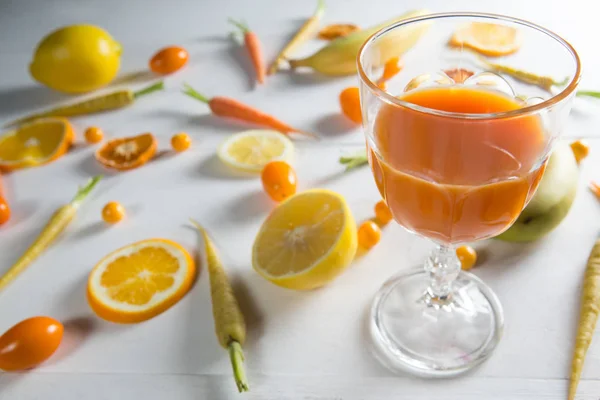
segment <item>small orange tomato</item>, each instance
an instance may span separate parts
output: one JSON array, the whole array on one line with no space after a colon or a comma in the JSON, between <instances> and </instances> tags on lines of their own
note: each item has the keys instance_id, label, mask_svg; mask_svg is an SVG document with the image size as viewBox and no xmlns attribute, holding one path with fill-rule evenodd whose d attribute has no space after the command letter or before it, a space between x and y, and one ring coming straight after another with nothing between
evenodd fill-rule
<instances>
[{"instance_id":1,"label":"small orange tomato","mask_svg":"<svg viewBox=\"0 0 600 400\"><path fill-rule=\"evenodd\" d=\"M189 56L188 52L184 48L176 46L170 46L172 47L167 47L160 50L152 57L149 63L149 66L152 71L160 75L167 75L175 72L183 67L188 62Z\"/></svg>"},{"instance_id":2,"label":"small orange tomato","mask_svg":"<svg viewBox=\"0 0 600 400\"><path fill-rule=\"evenodd\" d=\"M383 225L387 224L391 221L393 217L391 212L387 206L385 202L386 201L381 200L376 204L374 209L375 215L378 221Z\"/></svg>"},{"instance_id":3,"label":"small orange tomato","mask_svg":"<svg viewBox=\"0 0 600 400\"><path fill-rule=\"evenodd\" d=\"M0 338L0 369L7 371L16 371L32 368L45 361L54 353L61 343L64 329L61 323L49 317L39 316L24 320L15 325L3 334Z\"/></svg>"},{"instance_id":4,"label":"small orange tomato","mask_svg":"<svg viewBox=\"0 0 600 400\"><path fill-rule=\"evenodd\" d=\"M100 142L103 138L104 136L103 132L100 128L93 126L86 129L84 134L86 142L93 144Z\"/></svg>"},{"instance_id":5,"label":"small orange tomato","mask_svg":"<svg viewBox=\"0 0 600 400\"><path fill-rule=\"evenodd\" d=\"M112 202L107 203L104 207L102 211L102 217L105 222L112 224L116 223L120 221L124 218L125 214L125 209L120 203L112 201Z\"/></svg>"},{"instance_id":6,"label":"small orange tomato","mask_svg":"<svg viewBox=\"0 0 600 400\"><path fill-rule=\"evenodd\" d=\"M358 124L362 123L362 115L360 103L360 96L358 87L348 87L341 92L339 98L340 106L343 114L352 121Z\"/></svg>"},{"instance_id":7,"label":"small orange tomato","mask_svg":"<svg viewBox=\"0 0 600 400\"><path fill-rule=\"evenodd\" d=\"M456 254L461 263L461 268L464 270L470 270L476 264L477 258L477 253L472 247L464 245L466 246L461 246L456 249Z\"/></svg>"},{"instance_id":8,"label":"small orange tomato","mask_svg":"<svg viewBox=\"0 0 600 400\"><path fill-rule=\"evenodd\" d=\"M263 187L266 193L275 201L280 202L296 193L297 179L294 169L287 163L283 161L271 161L263 169L261 176Z\"/></svg>"},{"instance_id":9,"label":"small orange tomato","mask_svg":"<svg viewBox=\"0 0 600 400\"><path fill-rule=\"evenodd\" d=\"M171 145L174 150L178 152L182 152L188 149L191 145L191 138L186 133L182 132L175 134L171 139Z\"/></svg>"},{"instance_id":10,"label":"small orange tomato","mask_svg":"<svg viewBox=\"0 0 600 400\"><path fill-rule=\"evenodd\" d=\"M10 218L11 212L8 204L4 198L0 195L0 225L1 225L7 222Z\"/></svg>"},{"instance_id":11,"label":"small orange tomato","mask_svg":"<svg viewBox=\"0 0 600 400\"><path fill-rule=\"evenodd\" d=\"M375 222L368 220L361 224L358 230L358 241L359 245L366 249L370 249L376 245L380 241L381 237L381 230Z\"/></svg>"}]
</instances>

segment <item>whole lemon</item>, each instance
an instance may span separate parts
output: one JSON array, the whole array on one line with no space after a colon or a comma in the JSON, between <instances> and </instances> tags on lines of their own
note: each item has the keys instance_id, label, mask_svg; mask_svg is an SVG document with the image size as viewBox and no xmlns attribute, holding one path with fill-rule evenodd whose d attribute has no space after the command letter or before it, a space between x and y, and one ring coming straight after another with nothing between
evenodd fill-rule
<instances>
[{"instance_id":1,"label":"whole lemon","mask_svg":"<svg viewBox=\"0 0 600 400\"><path fill-rule=\"evenodd\" d=\"M55 90L67 93L83 93L92 91L106 85L113 80L119 70L121 47L105 30L93 25L71 25L59 29L46 36L38 45L30 66L30 72L35 80Z\"/></svg>"}]
</instances>

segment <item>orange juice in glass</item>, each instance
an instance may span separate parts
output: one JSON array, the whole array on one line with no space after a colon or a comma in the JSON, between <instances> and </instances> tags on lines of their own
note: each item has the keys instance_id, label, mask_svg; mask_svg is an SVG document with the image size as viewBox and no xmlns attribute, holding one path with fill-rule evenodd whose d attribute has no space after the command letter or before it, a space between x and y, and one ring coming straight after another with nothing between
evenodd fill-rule
<instances>
[{"instance_id":1,"label":"orange juice in glass","mask_svg":"<svg viewBox=\"0 0 600 400\"><path fill-rule=\"evenodd\" d=\"M452 376L465 372L489 357L499 341L503 328L503 313L498 299L489 287L471 273L461 271L454 245L497 236L512 225L533 195L542 177L553 143L559 137L580 77L580 64L575 50L565 41L551 32L525 21L489 14L450 13L414 18L383 29L365 43L359 55L359 76L361 83L361 102L369 159L376 185L398 223L407 229L433 241L437 245L422 267L401 272L387 281L376 295L371 309L370 326L377 357L389 367L428 377ZM553 65L558 76L569 76L568 84L555 94L540 92L539 88L506 79L478 67L472 77L463 82L455 82L441 71L462 67L477 60L472 52L446 48L449 35L459 27L471 22L487 22L515 27L523 36L523 45L517 58L526 65ZM375 84L387 54L405 29L419 29L418 25L427 25L427 33L404 58L405 69L396 86L389 84L386 92ZM419 85L402 85L415 76L430 76Z\"/></svg>"}]
</instances>

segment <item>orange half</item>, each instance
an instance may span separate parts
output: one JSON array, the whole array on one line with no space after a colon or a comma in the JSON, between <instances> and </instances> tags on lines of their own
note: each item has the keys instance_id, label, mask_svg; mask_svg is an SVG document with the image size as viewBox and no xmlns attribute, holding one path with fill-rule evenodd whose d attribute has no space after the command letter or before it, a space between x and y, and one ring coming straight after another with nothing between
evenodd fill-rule
<instances>
[{"instance_id":1,"label":"orange half","mask_svg":"<svg viewBox=\"0 0 600 400\"><path fill-rule=\"evenodd\" d=\"M139 167L146 163L155 155L157 147L157 142L154 136L150 133L145 133L136 136L116 139L110 141L103 145L96 153L96 157L97 161L106 167L119 170L127 170Z\"/></svg>"},{"instance_id":2,"label":"orange half","mask_svg":"<svg viewBox=\"0 0 600 400\"><path fill-rule=\"evenodd\" d=\"M74 132L72 127L68 120L63 118L43 118L22 126L14 130L7 132L0 137L0 170L8 171L23 168L43 165L58 159L66 153L73 143L74 139Z\"/></svg>"},{"instance_id":3,"label":"orange half","mask_svg":"<svg viewBox=\"0 0 600 400\"><path fill-rule=\"evenodd\" d=\"M191 288L196 272L194 260L182 246L175 242L164 239L149 239L126 246L111 253L102 259L91 272L88 279L87 292L89 305L98 316L109 321L119 323L133 323L147 320L165 311L179 301Z\"/></svg>"},{"instance_id":4,"label":"orange half","mask_svg":"<svg viewBox=\"0 0 600 400\"><path fill-rule=\"evenodd\" d=\"M455 47L467 47L480 53L487 56L502 56L514 53L521 47L522 41L520 33L516 28L508 26L490 23L477 22L473 22L464 25L455 31L449 42L450 46Z\"/></svg>"}]
</instances>

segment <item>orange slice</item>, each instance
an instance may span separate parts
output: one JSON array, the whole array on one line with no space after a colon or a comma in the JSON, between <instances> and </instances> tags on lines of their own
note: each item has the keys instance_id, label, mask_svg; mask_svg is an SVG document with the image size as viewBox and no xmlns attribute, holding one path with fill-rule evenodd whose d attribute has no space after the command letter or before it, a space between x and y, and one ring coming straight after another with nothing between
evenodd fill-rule
<instances>
[{"instance_id":1,"label":"orange slice","mask_svg":"<svg viewBox=\"0 0 600 400\"><path fill-rule=\"evenodd\" d=\"M146 163L155 155L157 147L157 142L154 136L150 133L145 133L136 136L111 140L102 146L96 153L96 157L97 161L106 167L119 170L127 170L139 167Z\"/></svg>"},{"instance_id":2,"label":"orange slice","mask_svg":"<svg viewBox=\"0 0 600 400\"><path fill-rule=\"evenodd\" d=\"M487 56L501 56L511 54L519 50L522 43L521 35L517 29L512 27L489 23L474 22L464 25L454 32L450 40L449 44L454 47L467 47L480 53Z\"/></svg>"},{"instance_id":3,"label":"orange slice","mask_svg":"<svg viewBox=\"0 0 600 400\"><path fill-rule=\"evenodd\" d=\"M8 171L23 168L42 165L58 159L66 153L74 141L74 131L68 120L61 118L44 118L35 121L8 132L0 136L0 170Z\"/></svg>"},{"instance_id":4,"label":"orange slice","mask_svg":"<svg viewBox=\"0 0 600 400\"><path fill-rule=\"evenodd\" d=\"M194 261L188 252L180 245L172 241L164 239L149 239L126 246L111 253L105 257L94 267L89 276L87 289L88 301L93 311L101 318L115 323L133 323L147 320L163 312L179 301L191 288L196 272Z\"/></svg>"}]
</instances>

